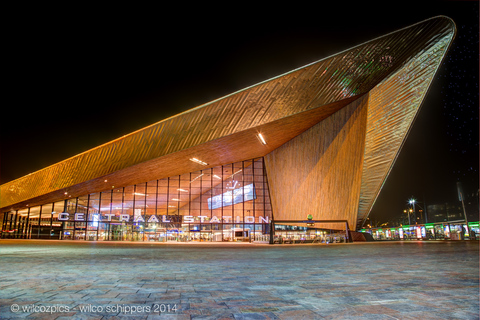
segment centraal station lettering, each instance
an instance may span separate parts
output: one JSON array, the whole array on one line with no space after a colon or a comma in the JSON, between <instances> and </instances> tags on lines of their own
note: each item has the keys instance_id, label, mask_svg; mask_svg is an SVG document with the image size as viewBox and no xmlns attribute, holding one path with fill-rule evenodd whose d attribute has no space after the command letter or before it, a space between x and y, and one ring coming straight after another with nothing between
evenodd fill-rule
<instances>
[{"instance_id":1,"label":"centraal station lettering","mask_svg":"<svg viewBox=\"0 0 480 320\"><path fill-rule=\"evenodd\" d=\"M151 223L170 223L174 222L193 223L197 223L198 221L201 223L243 223L241 222L250 223L269 223L269 217L258 216L257 222L254 216L245 216L244 221L241 216L236 216L234 221L232 221L232 216L222 216L222 218L214 216L210 218L207 216L171 216L163 215L159 216L155 215L151 215L146 222ZM99 220L98 214L92 215L91 221L112 221L112 217L118 217L118 221L123 222L121 221L130 222L130 215L124 214L117 215L112 213L108 213L103 215L107 218ZM74 221L87 221L85 213L73 213ZM70 221L70 214L65 212L58 214L58 220L63 221ZM133 222L145 222L144 216L138 215L134 217ZM175 217L183 218L183 221L174 221Z\"/></svg>"}]
</instances>

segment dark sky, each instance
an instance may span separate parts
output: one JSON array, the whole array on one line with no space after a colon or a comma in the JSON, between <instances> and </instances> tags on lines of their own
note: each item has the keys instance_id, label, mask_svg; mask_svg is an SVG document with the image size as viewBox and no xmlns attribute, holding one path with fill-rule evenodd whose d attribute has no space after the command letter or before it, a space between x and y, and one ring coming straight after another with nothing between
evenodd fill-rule
<instances>
[{"instance_id":1,"label":"dark sky","mask_svg":"<svg viewBox=\"0 0 480 320\"><path fill-rule=\"evenodd\" d=\"M436 79L399 157L372 212L373 217L384 220L402 211L407 199L412 196L428 204L454 200L456 195L456 181L462 181L467 192L478 192L478 1L431 1L399 2L381 5L358 2L331 2L326 9L310 2L267 6L256 3L241 2L223 7L194 6L183 4L159 8L138 7L76 8L49 9L11 10L11 23L3 40L3 102L0 137L0 183L4 183L99 145L170 116L369 40L436 15L447 15L455 20L458 30L457 37Z\"/></svg>"}]
</instances>

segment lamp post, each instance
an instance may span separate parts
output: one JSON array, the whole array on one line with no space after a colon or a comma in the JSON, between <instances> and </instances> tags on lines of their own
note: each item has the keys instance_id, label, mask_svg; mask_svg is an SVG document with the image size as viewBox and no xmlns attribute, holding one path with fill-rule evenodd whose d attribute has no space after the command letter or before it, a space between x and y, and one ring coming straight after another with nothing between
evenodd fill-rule
<instances>
[{"instance_id":1,"label":"lamp post","mask_svg":"<svg viewBox=\"0 0 480 320\"><path fill-rule=\"evenodd\" d=\"M407 215L408 219L408 225L411 225L410 214L412 210L413 209L408 209L410 210L404 210L405 215Z\"/></svg>"},{"instance_id":2,"label":"lamp post","mask_svg":"<svg viewBox=\"0 0 480 320\"><path fill-rule=\"evenodd\" d=\"M411 204L413 208L413 210L415 222L417 225L416 216L415 206L416 200L413 198L412 197L409 201L409 204Z\"/></svg>"}]
</instances>

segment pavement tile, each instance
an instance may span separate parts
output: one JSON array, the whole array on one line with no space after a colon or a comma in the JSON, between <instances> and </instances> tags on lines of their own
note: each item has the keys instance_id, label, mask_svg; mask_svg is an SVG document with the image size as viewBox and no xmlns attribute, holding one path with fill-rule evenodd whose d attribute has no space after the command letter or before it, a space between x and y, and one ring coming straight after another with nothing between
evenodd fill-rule
<instances>
[{"instance_id":1,"label":"pavement tile","mask_svg":"<svg viewBox=\"0 0 480 320\"><path fill-rule=\"evenodd\" d=\"M311 310L304 309L302 310L293 310L279 311L275 311L274 314L278 316L279 319L303 320L316 319L320 319L321 317L320 315L311 311Z\"/></svg>"},{"instance_id":2,"label":"pavement tile","mask_svg":"<svg viewBox=\"0 0 480 320\"><path fill-rule=\"evenodd\" d=\"M267 312L263 312L261 313L243 313L237 314L239 313L233 314L235 320L260 320L281 319L274 314L275 313Z\"/></svg>"},{"instance_id":3,"label":"pavement tile","mask_svg":"<svg viewBox=\"0 0 480 320\"><path fill-rule=\"evenodd\" d=\"M479 266L478 243L454 242L358 243L334 246L315 245L295 246L275 246L248 244L184 244L180 245L158 244L82 242L0 240L0 318L59 319L309 319L478 319L479 309ZM129 306L177 305L176 312L165 313L145 312L137 314L127 314L120 312L81 312L78 306L113 306L118 305ZM67 305L71 312L54 314L21 312L12 312L9 307L15 303L19 305Z\"/></svg>"}]
</instances>

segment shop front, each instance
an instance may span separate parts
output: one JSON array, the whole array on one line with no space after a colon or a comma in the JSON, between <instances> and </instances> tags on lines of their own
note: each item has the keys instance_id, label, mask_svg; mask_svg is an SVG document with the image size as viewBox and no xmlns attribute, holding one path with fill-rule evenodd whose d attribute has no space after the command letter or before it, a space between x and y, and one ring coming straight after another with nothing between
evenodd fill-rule
<instances>
[{"instance_id":1,"label":"shop front","mask_svg":"<svg viewBox=\"0 0 480 320\"><path fill-rule=\"evenodd\" d=\"M479 222L469 222L468 225L463 221L451 221L453 222L439 223L433 223L418 225L395 227L397 228L381 228L363 229L360 231L370 233L375 240L479 240Z\"/></svg>"}]
</instances>

